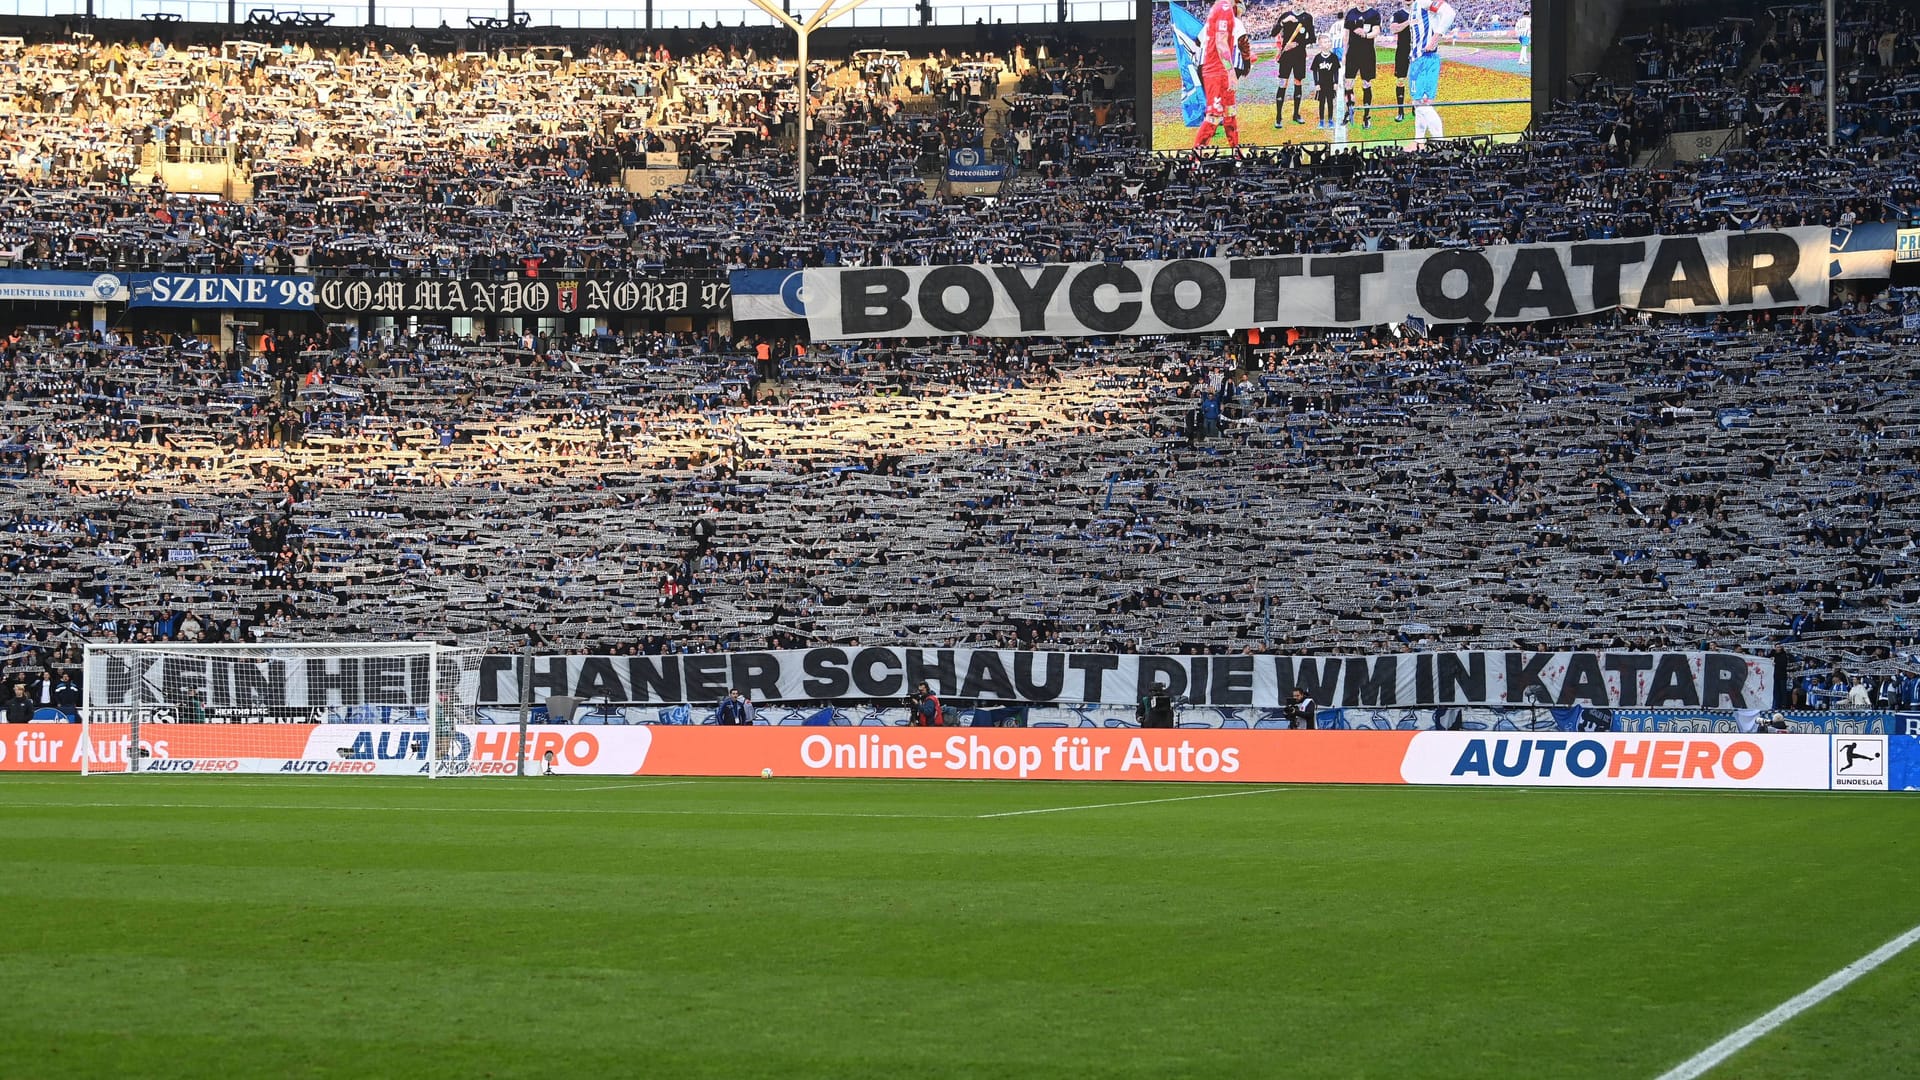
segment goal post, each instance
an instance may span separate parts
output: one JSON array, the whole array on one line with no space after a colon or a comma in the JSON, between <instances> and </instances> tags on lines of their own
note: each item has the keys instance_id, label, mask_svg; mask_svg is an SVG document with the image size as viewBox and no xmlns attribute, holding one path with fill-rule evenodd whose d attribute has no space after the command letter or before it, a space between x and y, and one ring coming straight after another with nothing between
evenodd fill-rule
<instances>
[{"instance_id":1,"label":"goal post","mask_svg":"<svg viewBox=\"0 0 1920 1080\"><path fill-rule=\"evenodd\" d=\"M448 776L514 771L479 767L460 728L480 721L477 705L482 648L407 641L318 643L87 645L83 660L80 768L82 772L284 772Z\"/></svg>"}]
</instances>

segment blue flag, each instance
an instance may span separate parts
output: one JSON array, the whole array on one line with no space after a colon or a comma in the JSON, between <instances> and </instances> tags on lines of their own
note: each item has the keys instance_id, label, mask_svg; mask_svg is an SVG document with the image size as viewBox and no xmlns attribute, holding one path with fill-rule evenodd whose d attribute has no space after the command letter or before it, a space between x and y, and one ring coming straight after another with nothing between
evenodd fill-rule
<instances>
[{"instance_id":1,"label":"blue flag","mask_svg":"<svg viewBox=\"0 0 1920 1080\"><path fill-rule=\"evenodd\" d=\"M1176 61L1182 80L1181 103L1184 125L1197 128L1203 120L1206 110L1205 94L1200 75L1201 47L1200 43L1204 30L1202 21L1177 1L1168 4L1174 40Z\"/></svg>"}]
</instances>

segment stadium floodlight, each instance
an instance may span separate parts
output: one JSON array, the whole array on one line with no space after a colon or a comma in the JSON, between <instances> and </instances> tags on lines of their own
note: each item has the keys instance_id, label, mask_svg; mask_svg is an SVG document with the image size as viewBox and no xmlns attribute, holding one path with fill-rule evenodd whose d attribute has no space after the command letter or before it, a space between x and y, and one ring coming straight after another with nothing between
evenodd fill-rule
<instances>
[{"instance_id":1,"label":"stadium floodlight","mask_svg":"<svg viewBox=\"0 0 1920 1080\"><path fill-rule=\"evenodd\" d=\"M410 642L87 645L83 654L80 772L345 772L440 776L503 771L477 768L466 751L460 725L476 723L482 648Z\"/></svg>"},{"instance_id":2,"label":"stadium floodlight","mask_svg":"<svg viewBox=\"0 0 1920 1080\"><path fill-rule=\"evenodd\" d=\"M1825 34L1824 53L1826 69L1825 80L1826 144L1830 149L1836 146L1836 88L1837 74L1836 51L1836 0L1825 0Z\"/></svg>"},{"instance_id":3,"label":"stadium floodlight","mask_svg":"<svg viewBox=\"0 0 1920 1080\"><path fill-rule=\"evenodd\" d=\"M797 186L800 196L801 216L805 217L805 201L807 177L807 136L809 105L808 63L810 34L816 29L837 20L867 2L867 0L827 0L802 23L770 0L749 0L758 8L795 33L797 40L797 56L796 87L798 107L797 142Z\"/></svg>"}]
</instances>

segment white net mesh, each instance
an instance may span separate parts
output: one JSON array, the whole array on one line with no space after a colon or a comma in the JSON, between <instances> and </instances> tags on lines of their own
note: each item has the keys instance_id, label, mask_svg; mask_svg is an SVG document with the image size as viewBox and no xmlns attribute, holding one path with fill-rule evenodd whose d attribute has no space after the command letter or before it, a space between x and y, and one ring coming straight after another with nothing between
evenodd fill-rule
<instances>
[{"instance_id":1,"label":"white net mesh","mask_svg":"<svg viewBox=\"0 0 1920 1080\"><path fill-rule=\"evenodd\" d=\"M459 727L475 722L481 649L405 642L332 644L91 646L86 655L82 716L90 771L427 773L437 775L472 771L451 765L468 755Z\"/></svg>"}]
</instances>

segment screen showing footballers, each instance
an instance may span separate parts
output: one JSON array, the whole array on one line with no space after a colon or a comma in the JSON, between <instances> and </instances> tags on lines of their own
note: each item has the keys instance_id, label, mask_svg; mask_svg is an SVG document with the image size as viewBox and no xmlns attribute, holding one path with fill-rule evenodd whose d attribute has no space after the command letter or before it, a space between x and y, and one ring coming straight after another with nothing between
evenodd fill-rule
<instances>
[{"instance_id":1,"label":"screen showing footballers","mask_svg":"<svg viewBox=\"0 0 1920 1080\"><path fill-rule=\"evenodd\" d=\"M1473 136L1515 137L1531 123L1533 19L1529 0L1415 0L1403 3L1333 3L1326 0L1282 0L1279 8L1238 0L1153 0L1152 148L1212 155L1287 144L1371 144L1420 149L1435 140Z\"/></svg>"},{"instance_id":2,"label":"screen showing footballers","mask_svg":"<svg viewBox=\"0 0 1920 1080\"><path fill-rule=\"evenodd\" d=\"M1216 130L1224 131L1228 148L1237 151L1240 145L1240 131L1237 115L1237 84L1250 70L1252 48L1243 18L1244 0L1213 0L1202 29L1199 72L1204 104L1201 122L1192 143L1196 153L1210 145Z\"/></svg>"}]
</instances>

